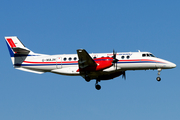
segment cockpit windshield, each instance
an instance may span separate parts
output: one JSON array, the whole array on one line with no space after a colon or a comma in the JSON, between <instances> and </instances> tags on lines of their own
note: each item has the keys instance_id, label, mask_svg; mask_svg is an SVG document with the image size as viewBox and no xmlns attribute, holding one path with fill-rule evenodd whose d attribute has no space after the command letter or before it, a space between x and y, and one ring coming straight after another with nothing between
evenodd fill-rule
<instances>
[{"instance_id":1,"label":"cockpit windshield","mask_svg":"<svg viewBox=\"0 0 180 120\"><path fill-rule=\"evenodd\" d=\"M149 53L144 53L143 52L142 57L155 57L153 54Z\"/></svg>"},{"instance_id":2,"label":"cockpit windshield","mask_svg":"<svg viewBox=\"0 0 180 120\"><path fill-rule=\"evenodd\" d=\"M150 54L151 57L156 57L152 54Z\"/></svg>"}]
</instances>

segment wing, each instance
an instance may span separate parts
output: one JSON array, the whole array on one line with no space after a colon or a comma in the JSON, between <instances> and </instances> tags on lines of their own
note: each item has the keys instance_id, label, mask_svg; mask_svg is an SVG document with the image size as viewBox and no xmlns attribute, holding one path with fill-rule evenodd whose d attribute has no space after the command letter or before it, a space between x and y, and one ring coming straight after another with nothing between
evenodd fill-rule
<instances>
[{"instance_id":1,"label":"wing","mask_svg":"<svg viewBox=\"0 0 180 120\"><path fill-rule=\"evenodd\" d=\"M78 61L79 68L80 72L81 70L85 71L89 69L95 68L97 65L96 63L87 52L86 50L82 49L78 49L77 52L79 60Z\"/></svg>"}]
</instances>

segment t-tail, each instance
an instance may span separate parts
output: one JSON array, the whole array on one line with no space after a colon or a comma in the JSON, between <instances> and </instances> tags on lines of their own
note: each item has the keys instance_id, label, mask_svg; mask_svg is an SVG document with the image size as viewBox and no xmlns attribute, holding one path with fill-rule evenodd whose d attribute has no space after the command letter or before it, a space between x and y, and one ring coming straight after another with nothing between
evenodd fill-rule
<instances>
[{"instance_id":1,"label":"t-tail","mask_svg":"<svg viewBox=\"0 0 180 120\"><path fill-rule=\"evenodd\" d=\"M12 62L14 67L18 69L30 72L35 72L37 71L33 71L27 70L23 68L21 68L21 64L28 58L26 57L39 56L42 54L38 54L33 52L29 49L25 47L21 41L15 36L11 36L9 37L5 37L7 45L10 55Z\"/></svg>"}]
</instances>

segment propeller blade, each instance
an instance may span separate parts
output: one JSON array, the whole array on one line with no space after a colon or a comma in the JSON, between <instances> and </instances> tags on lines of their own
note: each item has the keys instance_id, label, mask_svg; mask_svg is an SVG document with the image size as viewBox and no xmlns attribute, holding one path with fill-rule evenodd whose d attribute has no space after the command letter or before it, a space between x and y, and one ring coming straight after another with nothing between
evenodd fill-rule
<instances>
[{"instance_id":1,"label":"propeller blade","mask_svg":"<svg viewBox=\"0 0 180 120\"><path fill-rule=\"evenodd\" d=\"M116 58L116 54L117 54L113 48L113 55L112 59L113 57L113 63L112 61L114 68L115 66L117 71L117 62L120 61Z\"/></svg>"},{"instance_id":2,"label":"propeller blade","mask_svg":"<svg viewBox=\"0 0 180 120\"><path fill-rule=\"evenodd\" d=\"M113 59L116 59L116 53L113 48Z\"/></svg>"},{"instance_id":3,"label":"propeller blade","mask_svg":"<svg viewBox=\"0 0 180 120\"><path fill-rule=\"evenodd\" d=\"M126 81L126 74L124 70L122 73L122 79L123 77Z\"/></svg>"}]
</instances>

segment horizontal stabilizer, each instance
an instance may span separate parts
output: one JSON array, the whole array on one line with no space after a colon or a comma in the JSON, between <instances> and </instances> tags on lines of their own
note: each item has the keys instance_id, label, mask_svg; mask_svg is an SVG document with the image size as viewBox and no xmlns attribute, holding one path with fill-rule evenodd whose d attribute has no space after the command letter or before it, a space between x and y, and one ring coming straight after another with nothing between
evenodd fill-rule
<instances>
[{"instance_id":1,"label":"horizontal stabilizer","mask_svg":"<svg viewBox=\"0 0 180 120\"><path fill-rule=\"evenodd\" d=\"M30 50L24 49L26 48L15 47L13 48L12 48L14 52L18 53L22 53L26 54L30 53Z\"/></svg>"},{"instance_id":2,"label":"horizontal stabilizer","mask_svg":"<svg viewBox=\"0 0 180 120\"><path fill-rule=\"evenodd\" d=\"M42 74L46 72L34 70L31 70L23 68L14 68L16 69L28 72L36 73L37 74Z\"/></svg>"}]
</instances>

